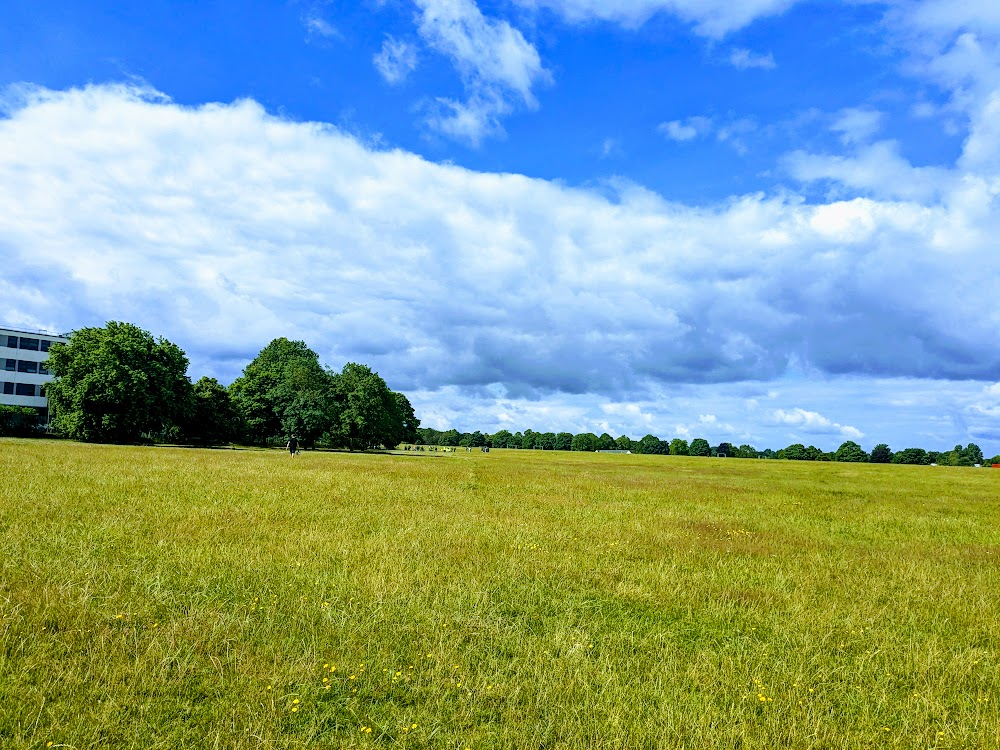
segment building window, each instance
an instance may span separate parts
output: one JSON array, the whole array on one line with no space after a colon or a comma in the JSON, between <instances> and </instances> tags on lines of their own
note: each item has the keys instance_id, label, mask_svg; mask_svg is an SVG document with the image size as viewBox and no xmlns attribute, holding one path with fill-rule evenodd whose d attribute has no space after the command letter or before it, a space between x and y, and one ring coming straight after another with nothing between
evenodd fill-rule
<instances>
[{"instance_id":1,"label":"building window","mask_svg":"<svg viewBox=\"0 0 1000 750\"><path fill-rule=\"evenodd\" d=\"M44 339L40 341L40 351L45 352L49 351L50 346L53 342Z\"/></svg>"},{"instance_id":2,"label":"building window","mask_svg":"<svg viewBox=\"0 0 1000 750\"><path fill-rule=\"evenodd\" d=\"M18 383L15 386L15 395L22 396L29 396L34 397L36 394L36 388L34 384Z\"/></svg>"},{"instance_id":3,"label":"building window","mask_svg":"<svg viewBox=\"0 0 1000 750\"><path fill-rule=\"evenodd\" d=\"M18 348L18 336L7 336L7 342L6 346L9 348Z\"/></svg>"},{"instance_id":4,"label":"building window","mask_svg":"<svg viewBox=\"0 0 1000 750\"><path fill-rule=\"evenodd\" d=\"M20 360L17 364L17 371L19 372L33 374L37 373L38 365L36 362Z\"/></svg>"},{"instance_id":5,"label":"building window","mask_svg":"<svg viewBox=\"0 0 1000 750\"><path fill-rule=\"evenodd\" d=\"M39 339L35 338L31 338L21 337L19 345L21 350L39 351Z\"/></svg>"},{"instance_id":6,"label":"building window","mask_svg":"<svg viewBox=\"0 0 1000 750\"><path fill-rule=\"evenodd\" d=\"M44 367L41 363L39 363L38 368L38 374L43 375L49 375L50 371Z\"/></svg>"},{"instance_id":7,"label":"building window","mask_svg":"<svg viewBox=\"0 0 1000 750\"><path fill-rule=\"evenodd\" d=\"M3 395L14 395L14 382L3 382Z\"/></svg>"},{"instance_id":8,"label":"building window","mask_svg":"<svg viewBox=\"0 0 1000 750\"><path fill-rule=\"evenodd\" d=\"M5 361L5 371L15 371L16 365L16 360L8 358Z\"/></svg>"}]
</instances>

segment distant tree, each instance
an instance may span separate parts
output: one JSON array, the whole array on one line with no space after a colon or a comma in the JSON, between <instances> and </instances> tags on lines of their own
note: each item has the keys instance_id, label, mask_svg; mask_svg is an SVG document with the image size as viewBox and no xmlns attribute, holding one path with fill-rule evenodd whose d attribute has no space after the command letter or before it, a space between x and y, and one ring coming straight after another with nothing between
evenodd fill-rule
<instances>
[{"instance_id":1,"label":"distant tree","mask_svg":"<svg viewBox=\"0 0 1000 750\"><path fill-rule=\"evenodd\" d=\"M722 442L717 446L716 451L716 455L723 455L729 457L734 457L734 450L732 444L728 442Z\"/></svg>"},{"instance_id":2,"label":"distant tree","mask_svg":"<svg viewBox=\"0 0 1000 750\"><path fill-rule=\"evenodd\" d=\"M651 434L647 434L638 441L634 449L636 453L647 454L656 454L659 450L660 439L656 436Z\"/></svg>"},{"instance_id":3,"label":"distant tree","mask_svg":"<svg viewBox=\"0 0 1000 750\"><path fill-rule=\"evenodd\" d=\"M556 434L554 450L572 451L573 436L571 433L565 432L561 432Z\"/></svg>"},{"instance_id":4,"label":"distant tree","mask_svg":"<svg viewBox=\"0 0 1000 750\"><path fill-rule=\"evenodd\" d=\"M139 441L143 434L174 430L188 418L193 408L193 387L187 375L188 361L182 349L162 338L156 339L149 333L129 323L111 321L102 328L83 328L70 333L68 343L54 343L49 351L48 368L56 378L46 387L53 416L51 422L56 430L74 439L90 442L133 443Z\"/></svg>"},{"instance_id":5,"label":"distant tree","mask_svg":"<svg viewBox=\"0 0 1000 750\"><path fill-rule=\"evenodd\" d=\"M824 460L825 455L823 451L812 445L810 445L805 448L806 460L812 460L810 461Z\"/></svg>"},{"instance_id":6,"label":"distant tree","mask_svg":"<svg viewBox=\"0 0 1000 750\"><path fill-rule=\"evenodd\" d=\"M539 433L536 442L536 447L542 450L552 450L555 448L556 434L552 432Z\"/></svg>"},{"instance_id":7,"label":"distant tree","mask_svg":"<svg viewBox=\"0 0 1000 750\"><path fill-rule=\"evenodd\" d=\"M469 435L468 446L474 448L486 446L486 437L478 430Z\"/></svg>"},{"instance_id":8,"label":"distant tree","mask_svg":"<svg viewBox=\"0 0 1000 750\"><path fill-rule=\"evenodd\" d=\"M36 434L40 427L40 417L39 412L32 408L6 405L0 405L0 436L9 437L26 437Z\"/></svg>"},{"instance_id":9,"label":"distant tree","mask_svg":"<svg viewBox=\"0 0 1000 750\"><path fill-rule=\"evenodd\" d=\"M758 458L758 451L752 446L748 444L741 444L735 451L736 457L743 458Z\"/></svg>"},{"instance_id":10,"label":"distant tree","mask_svg":"<svg viewBox=\"0 0 1000 750\"><path fill-rule=\"evenodd\" d=\"M711 455L711 448L707 440L701 438L692 439L689 449L689 455L694 456L700 456L707 457Z\"/></svg>"},{"instance_id":11,"label":"distant tree","mask_svg":"<svg viewBox=\"0 0 1000 750\"><path fill-rule=\"evenodd\" d=\"M986 463L988 463L992 465L995 464L1000 464L1000 454L997 454L991 458L986 461Z\"/></svg>"},{"instance_id":12,"label":"distant tree","mask_svg":"<svg viewBox=\"0 0 1000 750\"><path fill-rule=\"evenodd\" d=\"M973 464L982 464L984 459L982 450L976 443L969 443L963 451L963 456L969 460Z\"/></svg>"},{"instance_id":13,"label":"distant tree","mask_svg":"<svg viewBox=\"0 0 1000 750\"><path fill-rule=\"evenodd\" d=\"M487 436L487 444L493 448L506 448L508 440L512 438L512 434L506 429L501 429L494 433Z\"/></svg>"},{"instance_id":14,"label":"distant tree","mask_svg":"<svg viewBox=\"0 0 1000 750\"><path fill-rule=\"evenodd\" d=\"M789 446L784 449L782 458L789 460L809 460L809 456L806 448L807 447L800 443L796 443Z\"/></svg>"},{"instance_id":15,"label":"distant tree","mask_svg":"<svg viewBox=\"0 0 1000 750\"><path fill-rule=\"evenodd\" d=\"M909 448L895 452L892 458L892 463L899 464L924 465L931 463L931 459L926 450L919 448Z\"/></svg>"},{"instance_id":16,"label":"distant tree","mask_svg":"<svg viewBox=\"0 0 1000 750\"><path fill-rule=\"evenodd\" d=\"M623 435L615 440L615 445L618 450L622 450L631 451L633 448L633 443L632 439L627 436Z\"/></svg>"},{"instance_id":17,"label":"distant tree","mask_svg":"<svg viewBox=\"0 0 1000 750\"><path fill-rule=\"evenodd\" d=\"M616 446L615 439L609 434L606 432L599 435L597 450L615 450Z\"/></svg>"},{"instance_id":18,"label":"distant tree","mask_svg":"<svg viewBox=\"0 0 1000 750\"><path fill-rule=\"evenodd\" d=\"M597 450L598 438L594 433L579 433L573 437L571 445L573 451L583 451L592 452Z\"/></svg>"},{"instance_id":19,"label":"distant tree","mask_svg":"<svg viewBox=\"0 0 1000 750\"><path fill-rule=\"evenodd\" d=\"M450 429L442 432L438 437L438 445L455 447L459 445L461 436L457 429Z\"/></svg>"},{"instance_id":20,"label":"distant tree","mask_svg":"<svg viewBox=\"0 0 1000 750\"><path fill-rule=\"evenodd\" d=\"M204 446L223 445L239 440L242 434L242 427L239 415L226 389L215 378L203 377L193 385L194 403L190 416L181 427L180 437L185 442Z\"/></svg>"},{"instance_id":21,"label":"distant tree","mask_svg":"<svg viewBox=\"0 0 1000 750\"><path fill-rule=\"evenodd\" d=\"M690 450L687 440L676 438L669 442L669 450L671 455L680 455L685 456L689 455L689 450Z\"/></svg>"},{"instance_id":22,"label":"distant tree","mask_svg":"<svg viewBox=\"0 0 1000 750\"><path fill-rule=\"evenodd\" d=\"M888 463L892 462L893 454L888 445L884 443L876 445L872 450L870 458L870 463Z\"/></svg>"},{"instance_id":23,"label":"distant tree","mask_svg":"<svg viewBox=\"0 0 1000 750\"><path fill-rule=\"evenodd\" d=\"M855 441L846 441L838 447L835 456L835 460L839 462L866 462L870 459L868 455Z\"/></svg>"}]
</instances>

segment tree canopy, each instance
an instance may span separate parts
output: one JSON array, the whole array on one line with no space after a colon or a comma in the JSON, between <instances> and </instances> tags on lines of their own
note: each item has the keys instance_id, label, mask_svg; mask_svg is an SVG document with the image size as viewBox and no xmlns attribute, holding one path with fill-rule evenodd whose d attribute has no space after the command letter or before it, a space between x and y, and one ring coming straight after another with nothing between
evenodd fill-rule
<instances>
[{"instance_id":1,"label":"tree canopy","mask_svg":"<svg viewBox=\"0 0 1000 750\"><path fill-rule=\"evenodd\" d=\"M188 359L180 348L163 338L156 339L149 333L129 323L112 321L101 327L82 328L69 334L68 343L54 343L49 352L47 368L56 376L47 388L52 414L51 422L55 429L72 438L89 442L132 443L139 441L144 434L177 429L190 415L193 409L193 387L187 375Z\"/></svg>"}]
</instances>

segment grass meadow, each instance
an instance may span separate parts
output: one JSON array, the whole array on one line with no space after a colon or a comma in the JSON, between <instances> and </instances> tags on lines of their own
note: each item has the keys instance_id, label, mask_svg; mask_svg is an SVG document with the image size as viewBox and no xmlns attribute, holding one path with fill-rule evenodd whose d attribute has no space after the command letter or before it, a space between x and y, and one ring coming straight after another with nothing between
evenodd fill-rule
<instances>
[{"instance_id":1,"label":"grass meadow","mask_svg":"<svg viewBox=\"0 0 1000 750\"><path fill-rule=\"evenodd\" d=\"M0 746L7 748L620 748L1000 748L1000 470L504 451L428 456L265 451L95 446L67 442L1 440L0 450Z\"/></svg>"}]
</instances>

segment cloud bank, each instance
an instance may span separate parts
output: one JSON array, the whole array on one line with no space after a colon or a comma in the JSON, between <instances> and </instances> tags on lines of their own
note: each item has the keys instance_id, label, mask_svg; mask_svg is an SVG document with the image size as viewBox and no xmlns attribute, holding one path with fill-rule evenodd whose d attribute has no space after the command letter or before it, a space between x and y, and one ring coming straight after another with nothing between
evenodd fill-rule
<instances>
[{"instance_id":1,"label":"cloud bank","mask_svg":"<svg viewBox=\"0 0 1000 750\"><path fill-rule=\"evenodd\" d=\"M998 347L1000 274L983 273L995 263L1000 178L981 171L955 174L934 194L808 202L795 195L746 195L706 208L672 203L634 184L615 183L595 192L513 174L489 174L429 162L409 152L380 150L322 123L291 122L271 115L251 100L183 108L153 90L109 85L64 91L25 89L6 93L0 130L0 248L8 270L0 282L0 319L16 325L61 330L125 318L185 346L197 371L229 380L273 336L303 338L331 365L359 359L381 371L395 388L445 396L430 417L445 422L457 392L493 405L509 399L509 415L565 404L559 418L572 422L600 418L600 404L621 404L618 417L640 426L655 404L685 388L748 389L747 398L761 399L762 384L803 372L820 380L855 377L921 382L926 379L995 382L1000 363ZM722 408L657 413L677 425L697 414L722 414L724 422L752 438L751 422L806 429L812 425L800 413L820 412L838 429L872 430L797 393L795 402L774 403L743 426ZM951 416L957 429L990 429L965 400ZM996 398L976 385L979 408L994 409ZM986 154L967 155L970 164L990 164Z\"/></svg>"}]
</instances>

